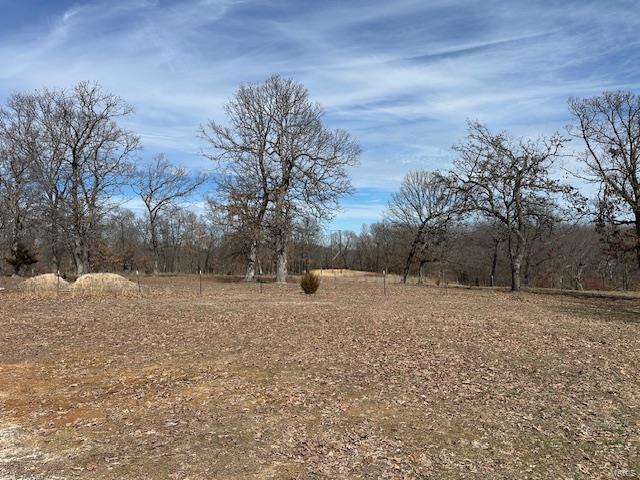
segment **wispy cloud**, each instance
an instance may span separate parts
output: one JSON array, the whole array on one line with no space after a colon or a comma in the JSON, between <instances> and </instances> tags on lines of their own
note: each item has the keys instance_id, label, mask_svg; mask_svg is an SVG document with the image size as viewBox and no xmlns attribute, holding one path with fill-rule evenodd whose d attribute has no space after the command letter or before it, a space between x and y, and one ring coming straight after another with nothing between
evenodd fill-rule
<instances>
[{"instance_id":1,"label":"wispy cloud","mask_svg":"<svg viewBox=\"0 0 640 480\"><path fill-rule=\"evenodd\" d=\"M464 135L465 118L478 118L496 129L508 128L519 134L547 133L562 128L569 120L565 104L569 95L590 95L612 88L637 89L640 84L640 39L637 34L640 12L634 0L507 1L435 0L297 2L293 0L183 0L171 2L161 0L69 1L44 2L37 9L28 3L0 0L4 16L0 23L0 99L14 91L49 86L66 87L82 79L96 80L134 105L137 113L130 126L142 135L146 156L165 150L174 159L197 169L210 166L198 154L200 146L195 134L198 125L210 118L223 120L222 107L239 83L263 79L274 72L290 75L307 85L313 97L325 107L329 124L352 131L364 146L362 166L353 172L356 188L376 193L374 203L363 204L357 197L346 203L340 222L353 224L379 210L407 170L418 168L447 168L453 158L449 147Z\"/></svg>"}]
</instances>

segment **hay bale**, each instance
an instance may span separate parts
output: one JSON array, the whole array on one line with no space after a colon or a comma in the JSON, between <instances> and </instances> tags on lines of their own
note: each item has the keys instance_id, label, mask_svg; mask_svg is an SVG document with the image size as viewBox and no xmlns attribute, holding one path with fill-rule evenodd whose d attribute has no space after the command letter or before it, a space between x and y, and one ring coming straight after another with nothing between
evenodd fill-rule
<instances>
[{"instance_id":1,"label":"hay bale","mask_svg":"<svg viewBox=\"0 0 640 480\"><path fill-rule=\"evenodd\" d=\"M81 276L76 280L72 286L74 292L86 293L119 293L134 292L138 289L137 285L120 275L111 273L90 273Z\"/></svg>"},{"instance_id":2,"label":"hay bale","mask_svg":"<svg viewBox=\"0 0 640 480\"><path fill-rule=\"evenodd\" d=\"M52 273L47 273L30 278L19 284L19 290L37 293L56 292L59 286L60 290L68 288L69 283L57 275Z\"/></svg>"}]
</instances>

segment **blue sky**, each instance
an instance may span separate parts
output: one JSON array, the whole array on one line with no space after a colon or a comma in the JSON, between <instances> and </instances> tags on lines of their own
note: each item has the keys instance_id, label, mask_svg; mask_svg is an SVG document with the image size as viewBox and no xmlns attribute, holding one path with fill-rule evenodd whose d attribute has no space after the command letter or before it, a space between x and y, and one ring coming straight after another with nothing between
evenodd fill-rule
<instances>
[{"instance_id":1,"label":"blue sky","mask_svg":"<svg viewBox=\"0 0 640 480\"><path fill-rule=\"evenodd\" d=\"M240 83L262 80L274 73L293 77L308 86L312 97L324 106L328 125L348 129L363 146L362 165L353 171L355 192L330 227L359 230L362 223L378 221L389 196L409 169L448 169L453 158L450 147L465 135L465 119L478 119L494 129L508 129L519 135L536 135L562 129L570 120L565 103L569 96L591 96L608 89L640 90L640 10L637 0L571 1L477 0L317 1L268 0L100 1L79 2L63 1L0 1L0 102L13 92L44 87L68 87L80 80L95 80L133 105L137 113L128 126L140 134L144 144L143 158L165 151L170 159L198 170L212 167L199 153L202 146L195 136L198 125L210 119L223 121L222 107Z\"/></svg>"}]
</instances>

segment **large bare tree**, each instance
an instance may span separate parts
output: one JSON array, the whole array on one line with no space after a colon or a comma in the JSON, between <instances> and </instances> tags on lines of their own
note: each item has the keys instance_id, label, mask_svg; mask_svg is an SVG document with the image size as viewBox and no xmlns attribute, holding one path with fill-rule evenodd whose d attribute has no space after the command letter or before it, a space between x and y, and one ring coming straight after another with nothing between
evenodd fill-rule
<instances>
[{"instance_id":1,"label":"large bare tree","mask_svg":"<svg viewBox=\"0 0 640 480\"><path fill-rule=\"evenodd\" d=\"M36 104L35 109L39 130L38 153L34 159L31 175L37 187L37 194L36 201L38 213L38 219L44 238L43 247L48 253L50 269L55 272L60 270L67 244L65 237L68 225L69 214L65 207L70 179L67 157L67 148L60 128L61 122L60 116L62 112L56 108L58 92L45 90L34 94Z\"/></svg>"},{"instance_id":2,"label":"large bare tree","mask_svg":"<svg viewBox=\"0 0 640 480\"><path fill-rule=\"evenodd\" d=\"M576 125L570 128L570 133L583 140L586 150L582 156L587 172L587 179L600 185L599 207L602 221L611 225L616 229L623 228L620 245L625 250L635 252L637 264L640 269L640 95L625 91L614 91L586 99L570 98L569 107L576 121Z\"/></svg>"},{"instance_id":3,"label":"large bare tree","mask_svg":"<svg viewBox=\"0 0 640 480\"><path fill-rule=\"evenodd\" d=\"M403 229L409 230L411 235L411 243L405 258L402 280L406 284L412 263L418 254L422 256L420 270L422 274L422 266L426 263L428 250L436 245L443 237L450 222L462 212L463 205L455 189L451 188L450 179L438 172L424 171L412 171L405 176L398 192L394 193L390 201L387 216L392 223Z\"/></svg>"},{"instance_id":4,"label":"large bare tree","mask_svg":"<svg viewBox=\"0 0 640 480\"><path fill-rule=\"evenodd\" d=\"M195 191L205 182L207 177L203 174L191 175L184 167L173 165L164 154L159 154L147 166L136 171L133 183L133 189L141 197L146 209L149 233L153 255L153 271L156 276L159 272L159 256L158 223L159 215L171 207L175 207L179 201L185 199Z\"/></svg>"},{"instance_id":5,"label":"large bare tree","mask_svg":"<svg viewBox=\"0 0 640 480\"><path fill-rule=\"evenodd\" d=\"M63 90L44 92L51 99L58 124L52 127L64 147L65 170L69 180L65 201L70 216L68 233L71 238L73 258L77 275L81 275L90 270L90 246L97 225L111 203L111 198L126 181L126 175L130 173L132 156L139 147L139 137L117 123L134 113L132 107L118 97L103 90L99 85L82 81L70 91Z\"/></svg>"},{"instance_id":6,"label":"large bare tree","mask_svg":"<svg viewBox=\"0 0 640 480\"><path fill-rule=\"evenodd\" d=\"M235 195L246 196L254 205L249 233L254 244L266 225L274 238L276 260L276 277L279 282L287 281L287 247L294 219L300 216L314 216L318 218L330 218L336 211L339 198L352 190L348 168L357 164L360 148L347 132L340 130L329 130L323 123L323 112L320 106L310 100L306 88L293 80L274 75L264 82L242 86L226 107L229 124L228 128L212 121L202 131L202 135L215 148L210 157L223 162L227 169L227 178L231 185L227 190ZM249 257L247 273L248 278L252 261Z\"/></svg>"},{"instance_id":7,"label":"large bare tree","mask_svg":"<svg viewBox=\"0 0 640 480\"><path fill-rule=\"evenodd\" d=\"M270 190L271 146L275 133L271 111L274 100L259 84L241 86L224 108L228 122L226 126L213 121L201 128L201 137L213 147L213 151L204 153L207 157L217 162L221 168L218 189L219 198L215 199L216 203L227 210L226 218L231 220L241 241L246 257L245 280L250 281L254 279L256 272L258 248L270 199Z\"/></svg>"},{"instance_id":8,"label":"large bare tree","mask_svg":"<svg viewBox=\"0 0 640 480\"><path fill-rule=\"evenodd\" d=\"M7 258L13 265L15 274L19 274L22 265L18 257L23 255L26 247L24 235L27 225L27 219L33 212L33 202L35 195L33 180L31 173L34 162L38 156L39 130L35 113L35 99L34 95L15 94L9 97L6 108L0 108L0 206L3 210L3 215L6 219L5 229L9 229L9 254Z\"/></svg>"},{"instance_id":9,"label":"large bare tree","mask_svg":"<svg viewBox=\"0 0 640 480\"><path fill-rule=\"evenodd\" d=\"M511 138L507 133L493 133L480 123L470 121L467 139L455 148L459 155L452 173L455 180L454 186L465 199L468 209L502 224L506 230L511 270L511 290L518 291L521 286L521 270L528 245L528 230L535 224L550 216L559 205L558 194L571 194L573 189L552 176L553 168L565 141L560 135L535 140Z\"/></svg>"}]
</instances>

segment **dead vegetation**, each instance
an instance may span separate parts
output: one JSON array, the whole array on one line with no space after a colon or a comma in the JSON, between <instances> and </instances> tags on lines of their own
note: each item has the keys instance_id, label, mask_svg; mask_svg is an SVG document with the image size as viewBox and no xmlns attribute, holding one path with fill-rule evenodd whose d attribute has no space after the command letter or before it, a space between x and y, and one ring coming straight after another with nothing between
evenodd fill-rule
<instances>
[{"instance_id":1,"label":"dead vegetation","mask_svg":"<svg viewBox=\"0 0 640 480\"><path fill-rule=\"evenodd\" d=\"M73 284L72 287L74 292L85 293L104 293L108 292L117 293L135 292L138 288L136 284L132 282L120 275L112 273L91 273L80 276Z\"/></svg>"},{"instance_id":2,"label":"dead vegetation","mask_svg":"<svg viewBox=\"0 0 640 480\"><path fill-rule=\"evenodd\" d=\"M60 293L66 294L71 291L74 295L99 294L114 294L119 295L123 294L138 293L138 286L133 282L120 275L111 273L94 273L82 275L74 282L70 283L53 273L47 273L23 280L20 280L16 289L32 296L47 296Z\"/></svg>"},{"instance_id":3,"label":"dead vegetation","mask_svg":"<svg viewBox=\"0 0 640 480\"><path fill-rule=\"evenodd\" d=\"M196 278L145 278L147 294L131 297L72 296L26 301L19 293L3 293L0 304L0 478L154 478L400 478L637 478L640 473L639 324L628 320L640 307L639 299L594 299L389 284L386 298L379 285L352 283L327 284L313 296L304 296L297 285L213 283L206 278L201 296Z\"/></svg>"},{"instance_id":4,"label":"dead vegetation","mask_svg":"<svg viewBox=\"0 0 640 480\"><path fill-rule=\"evenodd\" d=\"M32 293L54 293L60 290L65 290L69 287L69 283L54 273L46 273L24 280L19 286L20 290Z\"/></svg>"},{"instance_id":5,"label":"dead vegetation","mask_svg":"<svg viewBox=\"0 0 640 480\"><path fill-rule=\"evenodd\" d=\"M300 285L305 294L315 294L320 286L321 281L320 276L315 274L311 272L307 272L301 276Z\"/></svg>"},{"instance_id":6,"label":"dead vegetation","mask_svg":"<svg viewBox=\"0 0 640 480\"><path fill-rule=\"evenodd\" d=\"M320 276L324 277L328 276L332 277L334 276L343 278L358 277L372 277L381 276L378 273L347 269L314 269L309 272L311 273Z\"/></svg>"}]
</instances>

